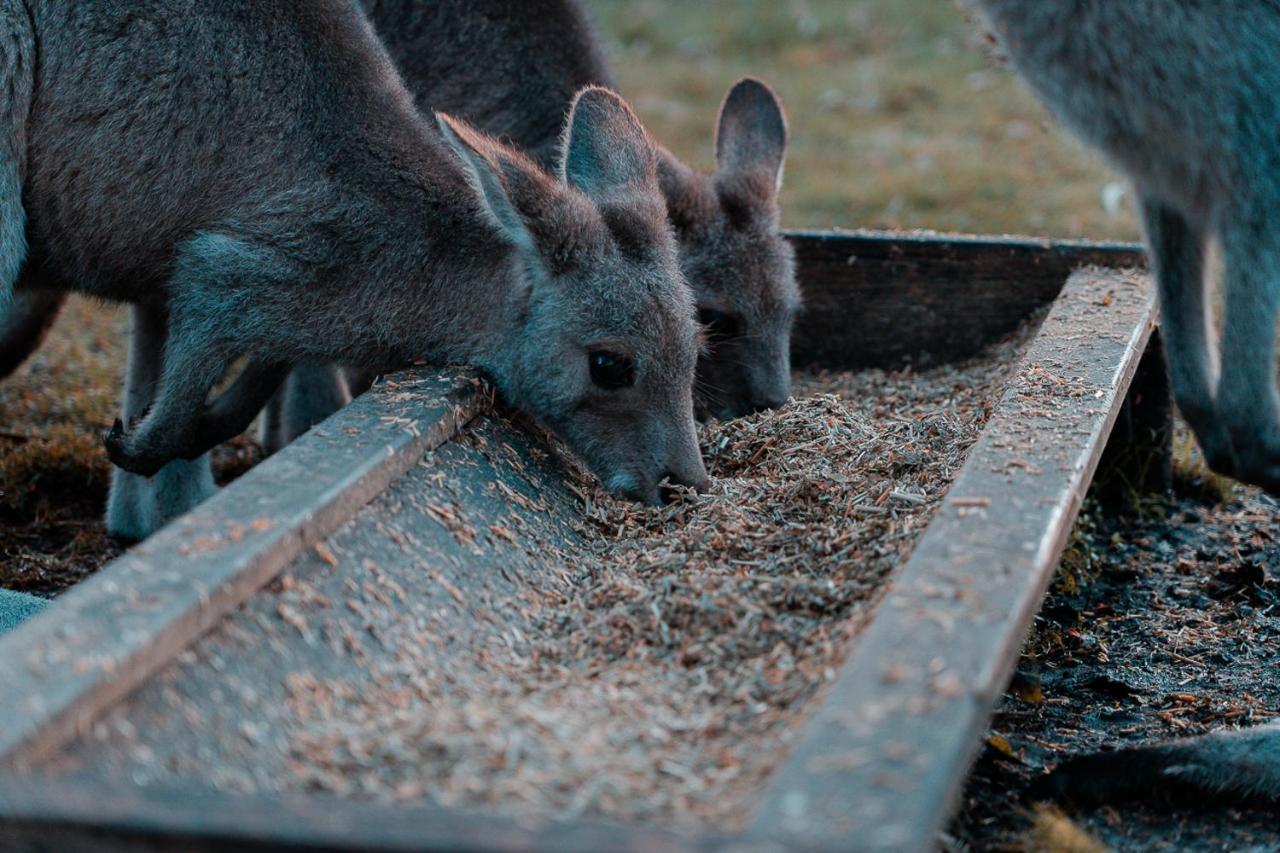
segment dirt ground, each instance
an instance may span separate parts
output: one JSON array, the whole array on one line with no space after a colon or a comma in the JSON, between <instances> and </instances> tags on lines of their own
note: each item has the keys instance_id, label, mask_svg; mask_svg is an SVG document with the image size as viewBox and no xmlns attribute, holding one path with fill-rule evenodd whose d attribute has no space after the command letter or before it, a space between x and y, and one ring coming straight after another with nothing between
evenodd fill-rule
<instances>
[{"instance_id":1,"label":"dirt ground","mask_svg":"<svg viewBox=\"0 0 1280 853\"><path fill-rule=\"evenodd\" d=\"M1169 501L1117 518L1094 503L1085 512L980 756L946 847L957 850L1020 850L1053 847L1041 832L1063 823L1021 801L1032 780L1070 754L1259 723L1280 714L1280 501L1253 489L1229 488L1225 500L1215 481L1183 475ZM1154 807L1133 805L1067 813L1067 817L1107 848L1126 851L1280 850L1280 811L1216 807L1197 809L1178 803Z\"/></svg>"},{"instance_id":2,"label":"dirt ground","mask_svg":"<svg viewBox=\"0 0 1280 853\"><path fill-rule=\"evenodd\" d=\"M11 376L0 382L0 588L53 597L89 575L123 551L123 545L106 536L102 519L111 472L100 438L117 414L129 323L126 310L75 298L67 304L42 348ZM213 452L215 476L219 483L228 482L260 458L259 448L245 435Z\"/></svg>"}]
</instances>

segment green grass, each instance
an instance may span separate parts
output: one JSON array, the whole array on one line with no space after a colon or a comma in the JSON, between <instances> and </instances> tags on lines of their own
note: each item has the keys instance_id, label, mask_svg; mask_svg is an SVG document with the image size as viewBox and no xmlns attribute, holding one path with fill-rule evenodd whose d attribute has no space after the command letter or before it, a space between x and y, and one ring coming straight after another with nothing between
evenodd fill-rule
<instances>
[{"instance_id":1,"label":"green grass","mask_svg":"<svg viewBox=\"0 0 1280 853\"><path fill-rule=\"evenodd\" d=\"M1103 187L1118 179L1100 160L1055 128L1049 116L996 58L979 30L951 0L714 0L595 0L589 3L606 38L620 87L655 135L690 164L710 169L715 115L724 92L742 75L755 75L769 82L784 100L792 133L783 199L785 224L791 227L931 228L943 230L1136 240L1139 232L1128 206L1114 216L1102 208Z\"/></svg>"}]
</instances>

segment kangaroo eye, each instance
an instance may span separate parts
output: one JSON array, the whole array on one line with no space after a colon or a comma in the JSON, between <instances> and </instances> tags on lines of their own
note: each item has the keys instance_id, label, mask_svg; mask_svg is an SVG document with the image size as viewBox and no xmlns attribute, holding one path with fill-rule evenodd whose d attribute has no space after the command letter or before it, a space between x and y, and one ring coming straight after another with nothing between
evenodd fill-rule
<instances>
[{"instance_id":1,"label":"kangaroo eye","mask_svg":"<svg viewBox=\"0 0 1280 853\"><path fill-rule=\"evenodd\" d=\"M590 371L592 380L597 386L609 390L616 390L634 385L635 379L634 365L631 359L625 356L604 351L589 352Z\"/></svg>"},{"instance_id":2,"label":"kangaroo eye","mask_svg":"<svg viewBox=\"0 0 1280 853\"><path fill-rule=\"evenodd\" d=\"M733 315L726 312L708 308L701 308L698 313L698 320L705 330L707 338L711 341L727 340L737 337L739 333L739 323Z\"/></svg>"}]
</instances>

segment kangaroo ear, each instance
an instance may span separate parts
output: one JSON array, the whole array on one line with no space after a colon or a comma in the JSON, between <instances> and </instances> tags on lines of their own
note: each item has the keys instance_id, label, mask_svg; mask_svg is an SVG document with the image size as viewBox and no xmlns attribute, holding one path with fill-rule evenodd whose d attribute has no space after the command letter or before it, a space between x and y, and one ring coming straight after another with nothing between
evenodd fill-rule
<instances>
[{"instance_id":1,"label":"kangaroo ear","mask_svg":"<svg viewBox=\"0 0 1280 853\"><path fill-rule=\"evenodd\" d=\"M657 192L656 159L653 145L639 120L623 99L612 91L591 85L580 91L571 106L562 147L561 177L566 184L582 192L597 203L622 202L635 195Z\"/></svg>"},{"instance_id":2,"label":"kangaroo ear","mask_svg":"<svg viewBox=\"0 0 1280 853\"><path fill-rule=\"evenodd\" d=\"M787 125L780 103L770 88L762 82L753 78L743 78L730 89L721 107L716 138L716 153L718 170L731 175L764 174L776 192L780 189L787 137Z\"/></svg>"},{"instance_id":3,"label":"kangaroo ear","mask_svg":"<svg viewBox=\"0 0 1280 853\"><path fill-rule=\"evenodd\" d=\"M497 144L462 121L441 113L435 113L437 125L444 140L461 160L470 183L484 211L502 234L513 244L523 249L534 249L534 240L524 220L520 215L504 181L498 157Z\"/></svg>"}]
</instances>

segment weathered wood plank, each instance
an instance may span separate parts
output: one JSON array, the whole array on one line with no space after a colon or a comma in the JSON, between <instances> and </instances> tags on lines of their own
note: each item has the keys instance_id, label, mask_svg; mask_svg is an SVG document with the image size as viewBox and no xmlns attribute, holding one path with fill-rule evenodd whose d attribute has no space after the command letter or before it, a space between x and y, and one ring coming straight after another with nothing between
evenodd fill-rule
<instances>
[{"instance_id":1,"label":"weathered wood plank","mask_svg":"<svg viewBox=\"0 0 1280 853\"><path fill-rule=\"evenodd\" d=\"M909 851L933 849L988 720L1055 569L1100 456L1154 328L1155 311L1150 288L1138 275L1086 270L1073 275L1022 364L1017 377L950 490L947 499L900 573L788 762L773 783L751 830L756 836L782 838L798 847Z\"/></svg>"},{"instance_id":2,"label":"weathered wood plank","mask_svg":"<svg viewBox=\"0 0 1280 853\"><path fill-rule=\"evenodd\" d=\"M22 766L70 739L104 708L114 704L228 612L237 607L308 546L337 527L429 451L445 441L487 403L487 396L469 375L424 373L397 374L304 436L288 451L268 460L195 510L151 537L63 596L56 605L0 638L0 765Z\"/></svg>"},{"instance_id":3,"label":"weathered wood plank","mask_svg":"<svg viewBox=\"0 0 1280 853\"><path fill-rule=\"evenodd\" d=\"M1026 316L1055 299L1072 270L1093 265L1120 268L1142 266L1146 260L1140 245L916 233L856 231L790 232L807 309L798 323L793 342L793 361L800 366L816 363L831 369L893 366L909 360L921 363L953 361L970 355L1016 327Z\"/></svg>"},{"instance_id":4,"label":"weathered wood plank","mask_svg":"<svg viewBox=\"0 0 1280 853\"><path fill-rule=\"evenodd\" d=\"M269 797L237 797L203 789L160 789L88 784L66 779L0 777L0 848L8 853L55 850L59 853L109 853L113 851L229 851L381 851L397 853L404 851L552 851L672 853L723 848L717 838L696 839L658 829L604 822L521 821L485 814L418 805L393 807L321 796ZM772 845L732 846L739 853L771 853L780 849Z\"/></svg>"},{"instance_id":5,"label":"weathered wood plank","mask_svg":"<svg viewBox=\"0 0 1280 853\"><path fill-rule=\"evenodd\" d=\"M641 828L572 823L528 824L471 812L380 806L306 797L246 800L163 787L145 792L101 782L0 774L0 848L111 849L655 849L929 848L1045 588L1151 329L1153 310L1145 290L1114 272L1075 276L951 493L961 501L941 509L766 801L748 837L675 837ZM68 593L59 606L0 641L0 762L22 769L79 731L102 709L113 704L399 475L485 404L473 389L445 382L454 397L428 402L392 387L337 416L364 417L341 426L335 419L240 482L259 484L248 493L231 490L118 562L127 564ZM883 340L840 337L872 313L910 306L914 291L945 326L947 299L993 307L956 312L973 319L972 338L957 332L954 339L981 345L1057 294L1068 270L1093 259L1121 265L1137 260L1136 247L973 238L863 234L795 235L812 311L797 340L803 362L806 328L837 337L811 354L833 366L859 364L866 347L887 346L918 319L904 318L876 332ZM903 357L963 352L949 344L904 352ZM314 512L294 514L300 496L324 505ZM342 460L361 460L363 474L353 475ZM442 427L438 433L411 427L412 421ZM947 293L946 277L965 282ZM824 312L825 331L811 324Z\"/></svg>"}]
</instances>

